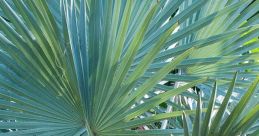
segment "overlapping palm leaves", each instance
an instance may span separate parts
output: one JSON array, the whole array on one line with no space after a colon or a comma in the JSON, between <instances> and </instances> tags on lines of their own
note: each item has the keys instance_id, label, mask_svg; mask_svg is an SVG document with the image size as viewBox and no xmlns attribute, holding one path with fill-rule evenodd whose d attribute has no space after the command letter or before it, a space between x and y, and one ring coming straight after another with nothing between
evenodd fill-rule
<instances>
[{"instance_id":1,"label":"overlapping palm leaves","mask_svg":"<svg viewBox=\"0 0 259 136\"><path fill-rule=\"evenodd\" d=\"M258 39L250 43L246 43L252 39L258 37L258 7L258 1L248 1L244 0L238 1L227 0L223 2L202 0L196 1L172 0L163 0L159 1L151 0L45 0L0 0L0 7L0 96L0 129L7 132L0 135L40 135L44 136L55 135L101 135L105 136L118 135L158 135L183 134L183 129L159 129L141 130L137 127L154 123L166 119L182 115L182 111L175 111L171 113L163 113L157 114L150 111L172 97L179 94L185 97L195 98L197 97L186 89L199 85L202 90L205 85L209 87L216 77L222 82L222 92L236 69L241 71L236 83L241 87L247 87L247 83L258 74L257 61L258 53L244 53L258 47ZM188 83L177 88L159 84L161 80L168 81L183 81ZM182 74L167 74L174 69L181 69ZM195 114L194 110L184 109L186 114ZM147 93L149 98L142 99ZM210 76L208 80L203 76ZM207 95L211 92L205 91ZM145 116L148 110L149 115ZM161 93L156 93L157 89Z\"/></svg>"},{"instance_id":2,"label":"overlapping palm leaves","mask_svg":"<svg viewBox=\"0 0 259 136\"><path fill-rule=\"evenodd\" d=\"M195 121L192 131L192 136L224 136L229 135L233 136L238 135L245 135L253 123L257 122L259 115L259 104L255 100L251 99L255 93L257 85L259 81L259 77L253 82L239 102L234 108L230 115L226 115L227 110L227 106L229 102L231 96L234 89L235 83L237 78L237 74L236 74L230 85L225 98L224 99L217 112L213 115L217 93L217 83L215 82L211 97L208 104L208 109L203 119L202 117L201 107L202 107L200 95L198 100L196 112ZM183 115L183 125L185 130L184 135L187 136L191 135L191 131L189 130L190 124L187 119L185 113ZM258 135L258 130L256 131L253 130L249 135ZM248 107L252 105L248 105L249 101L253 103L253 108Z\"/></svg>"}]
</instances>

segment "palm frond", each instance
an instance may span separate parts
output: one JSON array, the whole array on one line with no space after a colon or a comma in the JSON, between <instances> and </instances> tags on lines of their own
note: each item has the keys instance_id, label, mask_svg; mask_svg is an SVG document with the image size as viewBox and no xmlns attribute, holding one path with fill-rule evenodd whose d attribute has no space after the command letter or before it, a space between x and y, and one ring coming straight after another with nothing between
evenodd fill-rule
<instances>
[{"instance_id":1,"label":"palm frond","mask_svg":"<svg viewBox=\"0 0 259 136\"><path fill-rule=\"evenodd\" d=\"M239 71L239 75L231 85L236 84L242 92L258 73L258 52L253 52L258 46L258 21L257 14L259 1L245 0L236 1L228 0L224 1L202 0L163 0L159 1L153 0L47 0L0 0L0 135L6 136L15 135L61 135L109 136L114 135L180 135L184 133L184 129L171 129L179 127L181 123L175 123L175 127L170 127L171 121L168 121L168 129L159 129L160 120L176 118L178 122L183 110L188 118L188 114L195 114L195 110L185 100L190 99L199 99L199 105L197 109L197 115L201 115L207 109L202 109L200 101L208 101L208 97L196 96L190 88L194 87L204 91L205 96L209 96L211 92L206 89L212 87L211 83L218 79L219 94L225 95L224 90L228 86L234 72ZM225 134L245 132L252 124L256 110L251 110L247 116L241 120L239 125L235 125L238 130L232 131L232 119L238 118L236 114L230 115L229 123L223 124L227 129L219 132ZM164 103L182 109L169 113L165 113ZM227 94L220 113L224 112L229 99L233 101L230 91ZM239 106L233 111L242 111L248 100L241 100ZM255 86L244 95L244 99L250 97ZM168 86L162 82L172 82L180 86ZM201 119L197 118L195 128L200 128ZM173 97L179 97L178 102L169 100ZM197 134L209 132L201 130L193 133ZM207 113L211 115L212 105ZM171 71L182 71L178 74ZM219 122L211 123L218 126ZM213 99L209 104L214 104ZM234 89L232 85L230 90ZM143 126L145 130L141 130Z\"/></svg>"},{"instance_id":2,"label":"palm frond","mask_svg":"<svg viewBox=\"0 0 259 136\"><path fill-rule=\"evenodd\" d=\"M197 134L201 136L213 136L238 135L242 134L243 135L249 134L248 131L250 127L251 129L251 124L255 124L259 115L258 114L258 103L253 107L247 106L247 103L252 100L253 94L255 94L257 86L259 82L259 78L256 78L252 84L250 86L247 91L234 108L232 112L228 115L227 112L226 107L229 102L229 97L232 93L233 91L233 87L235 84L237 76L235 74L235 76L230 85L227 94L222 103L219 107L215 114L213 116L212 114L216 109L214 108L216 92L217 92L217 84L215 83L214 85L213 94L210 99L210 101L208 105L208 109L205 115L204 121L203 121L201 126L194 124L192 134L193 135ZM183 125L186 132L185 135L189 135L191 133L187 130L190 129L185 125ZM195 119L195 121L200 119L201 115L200 114L196 114ZM187 122L185 113L183 116L184 122ZM202 112L200 111L202 110L197 108L197 112ZM202 129L201 133L197 131ZM240 113L246 113L245 115ZM198 104L200 103L198 100ZM252 133L254 132L256 131L252 131Z\"/></svg>"}]
</instances>

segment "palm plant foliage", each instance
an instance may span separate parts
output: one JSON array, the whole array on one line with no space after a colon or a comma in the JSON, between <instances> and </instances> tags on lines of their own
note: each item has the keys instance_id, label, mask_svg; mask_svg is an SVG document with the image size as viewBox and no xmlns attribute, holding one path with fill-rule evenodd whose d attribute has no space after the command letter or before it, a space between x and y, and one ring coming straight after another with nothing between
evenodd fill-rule
<instances>
[{"instance_id":1,"label":"palm plant foliage","mask_svg":"<svg viewBox=\"0 0 259 136\"><path fill-rule=\"evenodd\" d=\"M0 0L0 136L7 136L136 136L157 136L184 135L202 136L251 135L259 134L258 80L259 70L258 38L259 34L259 1L253 0ZM220 97L224 97L223 101Z\"/></svg>"},{"instance_id":2,"label":"palm plant foliage","mask_svg":"<svg viewBox=\"0 0 259 136\"><path fill-rule=\"evenodd\" d=\"M235 85L236 79L237 79L237 75L235 75L235 76L231 83L229 87L226 95L221 105L218 109L217 113L213 115L213 110L216 98L217 90L217 82L215 82L211 97L208 104L208 108L206 113L203 119L201 111L202 106L200 94L198 93L199 98L197 104L196 114L194 123L192 131L192 136L215 136L213 135L220 136L230 136L241 135L239 134L245 135L247 130L249 129L254 122L256 122L259 117L258 110L259 112L259 106L257 103L252 109L248 109L246 108L249 101L256 89L256 87L259 81L258 77L251 85L247 91L237 104L233 109L229 116L225 117L225 119L222 119L225 112ZM191 134L190 133L189 129L191 125L187 125L191 123L186 119L186 116L184 112L183 114L183 120L184 134L185 136L189 136ZM256 128L257 130L251 134L249 135L258 135L258 128ZM223 121L223 123L220 122ZM248 110L250 111L245 111Z\"/></svg>"}]
</instances>

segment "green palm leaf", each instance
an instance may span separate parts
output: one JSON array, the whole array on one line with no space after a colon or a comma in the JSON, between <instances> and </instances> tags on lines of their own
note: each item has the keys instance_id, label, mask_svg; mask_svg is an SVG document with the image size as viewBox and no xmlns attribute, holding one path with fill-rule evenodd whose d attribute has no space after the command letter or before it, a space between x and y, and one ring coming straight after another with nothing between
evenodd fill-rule
<instances>
[{"instance_id":1,"label":"green palm leaf","mask_svg":"<svg viewBox=\"0 0 259 136\"><path fill-rule=\"evenodd\" d=\"M197 135L198 131L196 130L202 130L201 134L198 135L203 136L218 136L233 135L248 134L248 129L253 125L251 124L256 124L257 119L259 115L258 114L258 104L257 102L255 107L247 107L249 111L248 112L244 111L247 102L252 100L252 94L255 94L257 85L258 85L259 81L259 77L257 77L253 83L252 83L247 91L234 108L230 115L226 115L224 118L224 114L226 114L226 107L228 102L229 104L229 97L233 91L236 80L237 74L236 74L229 87L227 94L219 108L213 118L212 114L211 116L212 111L216 110L214 105L215 103L215 99L217 87L217 85L215 82L214 87L213 94L210 99L207 112L205 114L205 118L201 126L197 126L197 124L193 124L193 130L192 135ZM195 119L195 121L199 119L200 119L200 114L196 114ZM189 128L185 125L184 124L183 126L186 132ZM186 116L187 115L183 114L184 120L182 121L186 122ZM200 111L202 110L197 108L197 112L202 112ZM240 113L244 112L248 114L243 115ZM222 122L224 123L219 123Z\"/></svg>"},{"instance_id":2,"label":"green palm leaf","mask_svg":"<svg viewBox=\"0 0 259 136\"><path fill-rule=\"evenodd\" d=\"M223 95L234 72L239 71L239 75L232 83L239 87L242 92L258 73L258 53L250 52L258 47L258 21L257 14L259 1L245 0L236 1L228 0L224 1L200 0L160 0L60 0L0 0L0 135L7 136L15 135L66 136L74 136L149 135L174 135L190 134L191 130L184 131L181 127L181 119L182 111L187 115L184 127L193 120L187 118L189 114L195 114L195 109L191 108L187 99L200 99L196 112L200 117L206 110L201 108L201 101L207 101L209 97L200 97L211 95L209 89L217 78L219 94ZM225 124L226 130L219 131L220 134L237 134L245 132L250 128L257 115L255 110L251 110L246 117L240 119L235 113L231 114ZM256 84L248 90L234 111L243 111L256 87ZM205 121L209 124L216 93L214 89ZM219 110L222 114L228 107L226 106L229 100L239 100L231 98L231 91L229 91ZM194 93L192 87L205 91L198 98ZM209 130L198 129L200 131L193 131L196 135L209 133ZM169 120L162 124L171 129L160 129L160 121L165 119ZM200 118L196 118L194 128L200 128L201 124ZM171 106L176 110L171 113L165 109ZM175 87L164 84L164 82L174 82ZM212 122L212 125L219 126L219 122ZM179 101L172 101L172 97L179 99ZM182 72L174 74L173 70ZM218 114L217 118L221 119L222 115ZM233 123L237 129L232 129ZM233 122L233 118L239 120ZM235 89L232 85L230 90Z\"/></svg>"}]
</instances>

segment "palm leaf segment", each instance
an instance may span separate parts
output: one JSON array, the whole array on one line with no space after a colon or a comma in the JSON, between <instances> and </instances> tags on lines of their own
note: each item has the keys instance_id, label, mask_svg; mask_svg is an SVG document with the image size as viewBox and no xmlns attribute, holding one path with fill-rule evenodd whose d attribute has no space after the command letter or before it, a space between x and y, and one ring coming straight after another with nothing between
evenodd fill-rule
<instances>
[{"instance_id":1,"label":"palm leaf segment","mask_svg":"<svg viewBox=\"0 0 259 136\"><path fill-rule=\"evenodd\" d=\"M40 0L36 1L26 0L0 0L0 7L0 92L1 120L0 129L10 131L1 135L74 135L166 135L178 132L169 130L151 130L141 131L128 129L158 121L168 118L181 115L181 111L170 114L165 113L141 119L135 118L161 103L195 85L205 82L202 76L208 72L214 78L218 73L217 78L224 79L235 70L242 70L249 69L249 79L255 77L258 64L254 59L258 57L258 53L242 55L243 49L250 50L258 47L258 38L246 46L242 44L258 36L258 20L254 14L258 6L258 1L241 1L237 2L231 1L217 2L216 6L210 1L201 0L192 2L180 0L163 0L159 1L145 0L113 0L109 1L105 0ZM179 80L189 82L189 83L176 89L157 84L162 80L173 81ZM153 91L155 89L163 90L167 92L156 95L140 105L135 105L144 95ZM183 69L185 75L167 75L172 69ZM199 53L210 48L217 46L217 50L210 50L209 54ZM222 24L217 23L227 21L226 27L218 29ZM224 65L224 73L218 74L223 63L229 65ZM239 68L245 64L245 69ZM193 113L193 111L186 111L186 113ZM211 12L207 12L213 7ZM165 61L169 59L173 62Z\"/></svg>"},{"instance_id":2,"label":"palm leaf segment","mask_svg":"<svg viewBox=\"0 0 259 136\"><path fill-rule=\"evenodd\" d=\"M189 131L188 124L193 124L186 118L189 117L183 114L184 134L186 136L190 135L192 132L192 136L217 136L234 135L232 136L241 135L247 135L245 134L254 135L258 135L258 128L257 130L258 124L258 120L259 112L258 114L259 106L258 101L253 98L255 94L257 86L259 81L259 77L255 79L246 92L235 107L234 107L232 112L228 116L227 113L228 109L227 106L234 89L237 77L237 73L231 82L226 95L222 103L218 108L217 114L213 114L214 110L215 110L214 105L216 100L217 92L217 83L215 82L212 95L209 101L208 105L208 109L203 119L201 118L202 114L200 109L202 106L201 99L198 100L197 105L196 113L195 120L192 131ZM251 127L251 124L257 124ZM252 105L248 104L252 102ZM200 99L200 94L199 97Z\"/></svg>"}]
</instances>

